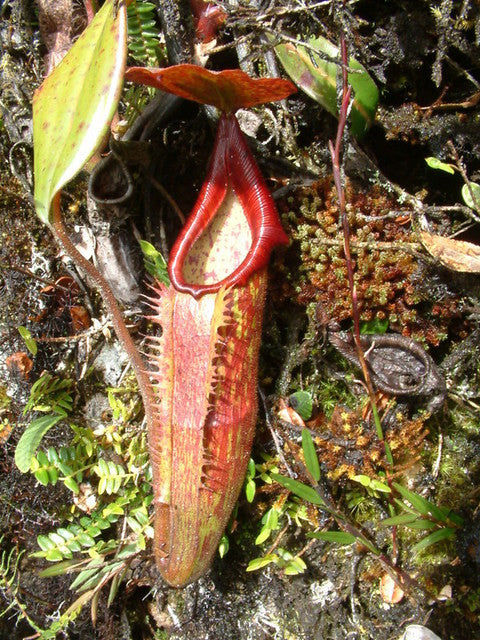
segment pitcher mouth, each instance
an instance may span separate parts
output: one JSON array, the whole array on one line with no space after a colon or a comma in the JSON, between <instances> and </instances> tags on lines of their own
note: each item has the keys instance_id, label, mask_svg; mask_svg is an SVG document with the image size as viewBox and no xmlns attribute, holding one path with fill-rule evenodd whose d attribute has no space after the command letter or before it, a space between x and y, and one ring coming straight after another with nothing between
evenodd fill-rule
<instances>
[{"instance_id":1,"label":"pitcher mouth","mask_svg":"<svg viewBox=\"0 0 480 640\"><path fill-rule=\"evenodd\" d=\"M223 115L220 120L211 161L206 179L193 210L173 248L168 268L171 281L176 290L193 295L197 298L208 293L214 293L225 287L245 284L250 275L266 265L273 247L278 244L288 244L288 239L280 223L274 202L244 138L234 115Z\"/></svg>"},{"instance_id":2,"label":"pitcher mouth","mask_svg":"<svg viewBox=\"0 0 480 640\"><path fill-rule=\"evenodd\" d=\"M218 285L231 276L246 260L252 245L252 235L249 224L241 203L232 187L228 185L225 196L212 220L201 234L194 242L190 250L185 257L182 267L182 273L185 283L198 286Z\"/></svg>"}]
</instances>

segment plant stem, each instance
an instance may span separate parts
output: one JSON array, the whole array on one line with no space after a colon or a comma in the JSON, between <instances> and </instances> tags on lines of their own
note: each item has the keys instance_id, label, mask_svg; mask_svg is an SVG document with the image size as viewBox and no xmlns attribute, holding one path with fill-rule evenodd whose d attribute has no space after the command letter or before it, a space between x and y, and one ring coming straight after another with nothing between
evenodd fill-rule
<instances>
[{"instance_id":1,"label":"plant stem","mask_svg":"<svg viewBox=\"0 0 480 640\"><path fill-rule=\"evenodd\" d=\"M419 591L426 597L431 597L431 594L411 576L396 565L395 560L395 553L393 559L384 554L370 538L368 534L363 532L362 529L353 524L344 513L339 510L332 497L312 476L306 467L297 459L297 465L302 467L302 471L307 475L311 485L322 499L325 505L324 509L331 514L340 529L354 536L358 543L366 547L379 561L397 585L403 590L409 589ZM318 509L322 509L321 505Z\"/></svg>"},{"instance_id":2,"label":"plant stem","mask_svg":"<svg viewBox=\"0 0 480 640\"><path fill-rule=\"evenodd\" d=\"M386 460L389 467L393 467L393 458L390 448L385 440L376 402L375 393L366 362L360 335L360 319L357 294L354 278L354 270L350 247L350 230L346 208L345 195L341 172L341 150L349 108L351 93L351 88L348 84L348 56L345 38L341 36L342 74L342 98L339 113L339 118L335 143L329 140L329 148L332 160L333 176L338 198L339 210L342 222L343 232L343 245L352 304L352 312L354 327L354 339L358 357L362 370L369 397L373 419L376 428L377 436L382 443L384 448Z\"/></svg>"},{"instance_id":3,"label":"plant stem","mask_svg":"<svg viewBox=\"0 0 480 640\"><path fill-rule=\"evenodd\" d=\"M55 196L52 203L53 213L53 230L57 239L71 259L82 269L87 273L97 286L104 302L111 317L112 323L118 338L126 352L136 377L143 401L147 428L152 424L154 399L152 390L143 360L127 328L118 304L110 286L106 280L94 266L79 252L70 239L64 226L61 213L60 198L60 191Z\"/></svg>"}]
</instances>

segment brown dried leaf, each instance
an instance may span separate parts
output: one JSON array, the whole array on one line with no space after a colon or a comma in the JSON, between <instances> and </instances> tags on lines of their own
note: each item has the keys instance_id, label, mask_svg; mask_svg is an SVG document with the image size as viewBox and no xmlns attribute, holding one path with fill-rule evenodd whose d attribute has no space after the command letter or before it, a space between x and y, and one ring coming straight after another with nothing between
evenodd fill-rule
<instances>
[{"instance_id":1,"label":"brown dried leaf","mask_svg":"<svg viewBox=\"0 0 480 640\"><path fill-rule=\"evenodd\" d=\"M445 266L455 271L470 273L480 273L480 246L474 244L469 242L456 240L425 232L421 232L420 237L423 244L429 253L440 261Z\"/></svg>"},{"instance_id":2,"label":"brown dried leaf","mask_svg":"<svg viewBox=\"0 0 480 640\"><path fill-rule=\"evenodd\" d=\"M70 48L72 43L71 38L72 10L72 0L37 0L39 12L39 23L41 35L48 52L45 58L45 77L51 72L63 58Z\"/></svg>"},{"instance_id":3,"label":"brown dried leaf","mask_svg":"<svg viewBox=\"0 0 480 640\"><path fill-rule=\"evenodd\" d=\"M76 305L70 307L70 313L72 321L73 328L75 332L76 332L90 328L91 322L90 315L84 306Z\"/></svg>"},{"instance_id":4,"label":"brown dried leaf","mask_svg":"<svg viewBox=\"0 0 480 640\"><path fill-rule=\"evenodd\" d=\"M29 374L33 366L33 362L25 352L15 352L6 358L6 365L8 370L12 373L17 373L21 375L25 380L28 380Z\"/></svg>"},{"instance_id":5,"label":"brown dried leaf","mask_svg":"<svg viewBox=\"0 0 480 640\"><path fill-rule=\"evenodd\" d=\"M385 603L390 604L397 604L402 600L404 596L404 592L394 581L388 573L384 573L381 579L380 586L380 591L382 599Z\"/></svg>"},{"instance_id":6,"label":"brown dried leaf","mask_svg":"<svg viewBox=\"0 0 480 640\"><path fill-rule=\"evenodd\" d=\"M278 406L277 417L281 420L290 423L299 427L303 428L305 427L305 423L301 417L293 408L289 407L283 399L280 399Z\"/></svg>"}]
</instances>

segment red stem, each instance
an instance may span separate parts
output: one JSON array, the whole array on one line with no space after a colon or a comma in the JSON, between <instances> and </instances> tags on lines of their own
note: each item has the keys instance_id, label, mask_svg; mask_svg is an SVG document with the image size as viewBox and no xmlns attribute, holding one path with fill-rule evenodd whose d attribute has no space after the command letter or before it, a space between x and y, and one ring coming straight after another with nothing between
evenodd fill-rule
<instances>
[{"instance_id":1,"label":"red stem","mask_svg":"<svg viewBox=\"0 0 480 640\"><path fill-rule=\"evenodd\" d=\"M84 270L96 284L100 291L103 300L111 317L114 328L118 338L125 350L135 374L143 401L146 421L148 426L152 425L154 399L152 389L145 369L145 365L135 344L127 328L115 297L108 283L100 273L78 250L71 241L63 224L60 203L60 191L55 196L52 203L53 213L53 230L58 240L72 260Z\"/></svg>"}]
</instances>

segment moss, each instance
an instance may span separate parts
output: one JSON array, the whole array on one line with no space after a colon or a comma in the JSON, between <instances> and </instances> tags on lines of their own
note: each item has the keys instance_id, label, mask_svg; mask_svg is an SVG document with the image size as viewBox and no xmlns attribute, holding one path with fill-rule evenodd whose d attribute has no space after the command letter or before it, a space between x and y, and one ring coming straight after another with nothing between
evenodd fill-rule
<instances>
[{"instance_id":1,"label":"moss","mask_svg":"<svg viewBox=\"0 0 480 640\"><path fill-rule=\"evenodd\" d=\"M377 184L366 191L357 190L347 183L346 193L357 294L362 322L387 317L391 329L436 345L446 337L449 325L458 314L458 305L448 294L439 301L437 295L429 290L424 266L406 247L406 243L416 242L416 237L406 216L391 216L400 203ZM302 306L314 301L323 305L330 318L339 322L351 319L351 304L346 265L343 250L343 238L336 197L331 178L326 178L279 203L283 221L294 241L285 261L286 265L278 265L278 270L285 272L291 288L284 287L282 292L289 300L292 296ZM292 267L298 263L300 268Z\"/></svg>"}]
</instances>

